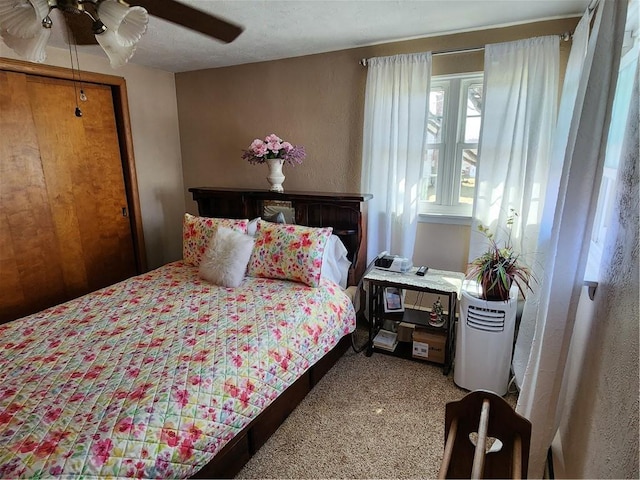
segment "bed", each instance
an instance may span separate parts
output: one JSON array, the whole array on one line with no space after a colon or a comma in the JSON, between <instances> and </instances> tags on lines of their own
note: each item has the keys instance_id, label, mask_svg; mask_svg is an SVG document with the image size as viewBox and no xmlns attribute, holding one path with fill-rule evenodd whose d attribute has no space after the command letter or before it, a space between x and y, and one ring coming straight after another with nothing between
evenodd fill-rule
<instances>
[{"instance_id":1,"label":"bed","mask_svg":"<svg viewBox=\"0 0 640 480\"><path fill-rule=\"evenodd\" d=\"M65 476L108 477L183 478L192 476L219 477L233 475L280 424L344 350L350 332L355 329L355 316L351 301L339 284L318 272L315 286L288 278L296 268L275 268L269 253L288 248L303 273L322 266L315 255L325 255L327 241L307 259L299 259L303 246L264 242L278 229L288 229L289 240L301 239L299 228L265 225L255 234L246 272L237 287L218 286L203 278L202 267L216 231L223 232L219 220L193 218L198 222L214 222L213 236L192 231L185 220L185 258L58 306L0 326L0 478ZM246 226L235 222L241 235L248 236ZM268 274L259 274L266 257Z\"/></svg>"}]
</instances>

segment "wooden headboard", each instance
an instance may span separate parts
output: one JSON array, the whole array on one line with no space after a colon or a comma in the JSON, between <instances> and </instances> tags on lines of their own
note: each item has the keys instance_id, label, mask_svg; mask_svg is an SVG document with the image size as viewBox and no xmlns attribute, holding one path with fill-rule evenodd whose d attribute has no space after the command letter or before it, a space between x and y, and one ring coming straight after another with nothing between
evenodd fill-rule
<instances>
[{"instance_id":1,"label":"wooden headboard","mask_svg":"<svg viewBox=\"0 0 640 480\"><path fill-rule=\"evenodd\" d=\"M224 218L247 218L252 219L264 215L264 206L274 201L287 203L295 211L295 224L316 227L333 227L333 233L339 236L347 249L351 266L349 274L348 285L357 285L366 268L367 250L366 232L367 228L367 215L366 202L372 198L372 194L352 193L307 192L287 192L281 193L264 190L250 190L230 188L206 187L188 188L198 205L198 211L201 216Z\"/></svg>"}]
</instances>

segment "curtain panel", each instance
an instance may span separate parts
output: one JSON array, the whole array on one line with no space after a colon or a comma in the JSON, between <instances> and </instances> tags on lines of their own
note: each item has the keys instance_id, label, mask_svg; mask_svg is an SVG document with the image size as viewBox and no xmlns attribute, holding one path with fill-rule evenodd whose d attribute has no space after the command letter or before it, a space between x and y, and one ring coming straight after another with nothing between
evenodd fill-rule
<instances>
[{"instance_id":1,"label":"curtain panel","mask_svg":"<svg viewBox=\"0 0 640 480\"><path fill-rule=\"evenodd\" d=\"M573 34L572 45L565 73L556 128L554 133L546 187L544 208L542 214L543 219L539 226L537 244L533 248L535 259L532 266L536 278L543 278L543 273L541 269L545 262L545 253L549 248L553 215L556 207L564 159L564 153L567 147L569 132L577 97L581 74L587 50L591 17L591 13L587 12L580 20ZM513 361L513 369L516 385L521 389L524 376L524 372L528 361L535 330L535 319L540 300L541 288L536 288L529 296L523 310L522 317L514 350Z\"/></svg>"},{"instance_id":2,"label":"curtain panel","mask_svg":"<svg viewBox=\"0 0 640 480\"><path fill-rule=\"evenodd\" d=\"M598 193L604 164L606 144L625 25L627 2L604 0L599 2L595 21L589 39L587 52L582 70L564 151L560 152L562 169L556 204L552 216L542 221L551 223L551 237L545 244L546 249L543 276L540 280L540 299L535 318L535 332L516 410L532 422L532 432L529 463L529 478L541 478L548 449L557 430L562 410L560 395L569 347L575 321L577 305L583 286L584 275Z\"/></svg>"},{"instance_id":3,"label":"curtain panel","mask_svg":"<svg viewBox=\"0 0 640 480\"><path fill-rule=\"evenodd\" d=\"M469 262L486 251L487 246L486 237L477 229L480 224L490 229L499 243L510 239L516 252L521 254L525 263L532 265L543 207L544 196L549 170L551 148L557 113L557 100L559 69L559 36L546 36L511 42L487 45L485 49L484 100L482 127L480 138L476 193L470 242ZM518 215L511 229L507 231L507 221L513 209Z\"/></svg>"},{"instance_id":4,"label":"curtain panel","mask_svg":"<svg viewBox=\"0 0 640 480\"><path fill-rule=\"evenodd\" d=\"M412 259L417 225L418 205L418 191L425 152L431 71L431 52L424 53L374 58L368 60L368 68L365 101L361 189L374 195L368 206L368 262L383 250Z\"/></svg>"}]
</instances>

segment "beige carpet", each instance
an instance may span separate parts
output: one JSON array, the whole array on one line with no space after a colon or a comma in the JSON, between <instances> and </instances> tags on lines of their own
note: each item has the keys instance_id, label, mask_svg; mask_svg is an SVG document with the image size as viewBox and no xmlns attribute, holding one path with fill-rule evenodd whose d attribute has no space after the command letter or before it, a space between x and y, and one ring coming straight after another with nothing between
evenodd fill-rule
<instances>
[{"instance_id":1,"label":"beige carpet","mask_svg":"<svg viewBox=\"0 0 640 480\"><path fill-rule=\"evenodd\" d=\"M379 353L367 358L364 353L356 354L350 349L336 364L235 478L436 478L438 473L444 446L444 425L445 403L462 398L468 392L455 386L452 372L446 378L438 365L398 358ZM514 405L516 396L512 395L507 398Z\"/></svg>"}]
</instances>

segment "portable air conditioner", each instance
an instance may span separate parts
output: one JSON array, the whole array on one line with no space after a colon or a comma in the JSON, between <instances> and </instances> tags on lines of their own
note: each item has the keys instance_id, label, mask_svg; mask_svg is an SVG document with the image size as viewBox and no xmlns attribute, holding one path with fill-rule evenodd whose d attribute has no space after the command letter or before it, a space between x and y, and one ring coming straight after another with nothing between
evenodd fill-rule
<instances>
[{"instance_id":1,"label":"portable air conditioner","mask_svg":"<svg viewBox=\"0 0 640 480\"><path fill-rule=\"evenodd\" d=\"M465 281L461 292L460 315L456 332L456 352L454 368L454 381L456 385L469 390L489 390L501 396L506 394L509 381L512 351L517 309L517 287L511 289L509 301L487 301L478 297L475 282Z\"/></svg>"}]
</instances>

